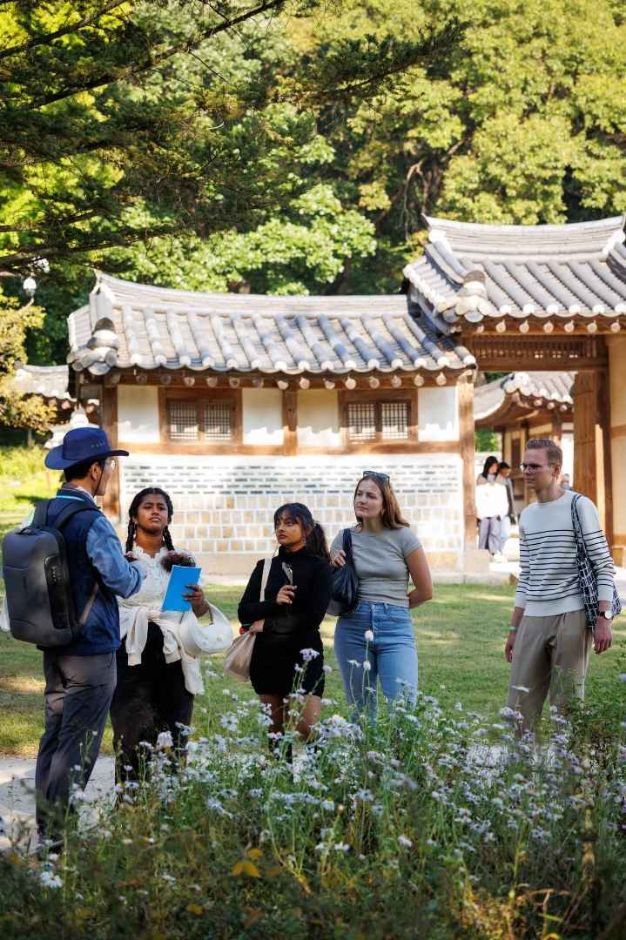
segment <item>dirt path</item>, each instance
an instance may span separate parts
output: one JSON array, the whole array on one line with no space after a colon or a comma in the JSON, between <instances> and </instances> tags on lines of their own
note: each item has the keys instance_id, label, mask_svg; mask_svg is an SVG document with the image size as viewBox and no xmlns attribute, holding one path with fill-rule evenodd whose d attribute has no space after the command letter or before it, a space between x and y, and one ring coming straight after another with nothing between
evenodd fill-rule
<instances>
[{"instance_id":1,"label":"dirt path","mask_svg":"<svg viewBox=\"0 0 626 940\"><path fill-rule=\"evenodd\" d=\"M32 758L0 757L0 818L2 822L2 829L0 833L0 851L8 849L17 841L21 847L28 848L29 843L34 844L35 829L34 824L35 803L34 794L35 760ZM109 798L113 791L114 781L114 762L112 757L100 757L96 764L86 791L90 801Z\"/></svg>"}]
</instances>

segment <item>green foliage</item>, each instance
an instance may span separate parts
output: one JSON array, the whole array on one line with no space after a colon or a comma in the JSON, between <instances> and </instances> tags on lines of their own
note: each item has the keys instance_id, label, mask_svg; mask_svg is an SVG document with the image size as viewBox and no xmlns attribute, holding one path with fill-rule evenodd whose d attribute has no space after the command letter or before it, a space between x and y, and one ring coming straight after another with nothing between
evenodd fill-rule
<instances>
[{"instance_id":1,"label":"green foliage","mask_svg":"<svg viewBox=\"0 0 626 940\"><path fill-rule=\"evenodd\" d=\"M45 450L40 446L23 447L0 447L0 517L14 523L22 521L37 500L49 498L56 491L60 476L59 472L46 470L44 466Z\"/></svg>"},{"instance_id":2,"label":"green foliage","mask_svg":"<svg viewBox=\"0 0 626 940\"><path fill-rule=\"evenodd\" d=\"M475 430L475 448L478 453L496 453L501 451L501 442L500 435L496 432L485 428L481 428Z\"/></svg>"},{"instance_id":3,"label":"green foliage","mask_svg":"<svg viewBox=\"0 0 626 940\"><path fill-rule=\"evenodd\" d=\"M0 426L11 428L30 428L34 430L45 430L49 422L51 411L38 397L24 397L16 391L12 384L12 379L17 363L26 359L25 340L27 330L41 326L44 314L42 310L29 304L22 306L13 298L4 296L0 290Z\"/></svg>"},{"instance_id":4,"label":"green foliage","mask_svg":"<svg viewBox=\"0 0 626 940\"><path fill-rule=\"evenodd\" d=\"M0 255L4 269L23 272L41 255L50 259L52 273L40 277L40 296L48 313L45 331L29 339L28 351L39 361L64 356L65 316L84 299L91 283L90 265L161 284L218 290L248 288L269 292L378 292L398 289L402 265L424 242L424 213L485 222L533 223L573 221L626 211L626 80L623 67L626 21L617 0L444 0L342 0L332 5L264 0L256 7L237 0L220 4L153 0L32 3L4 3L0 23L7 42L0 54L0 75L8 92L0 104Z\"/></svg>"},{"instance_id":5,"label":"green foliage","mask_svg":"<svg viewBox=\"0 0 626 940\"><path fill-rule=\"evenodd\" d=\"M293 768L282 753L269 755L265 738L266 715L247 690L221 695L221 678L210 670L208 703L195 714L196 733L188 765L173 774L167 749L156 750L150 784L123 792L114 811L105 805L80 833L70 819L64 853L38 866L16 851L0 857L0 914L5 938L44 935L49 923L64 937L122 938L167 936L172 938L289 937L470 937L608 937L610 924L619 930L626 848L621 834L624 776L619 723L607 720L602 710L581 712L571 725L560 719L545 749L516 739L508 722L490 726L462 708L446 713L431 697L422 697L414 708L382 709L377 723L351 724L339 715L325 717L314 754L299 753Z\"/></svg>"}]
</instances>

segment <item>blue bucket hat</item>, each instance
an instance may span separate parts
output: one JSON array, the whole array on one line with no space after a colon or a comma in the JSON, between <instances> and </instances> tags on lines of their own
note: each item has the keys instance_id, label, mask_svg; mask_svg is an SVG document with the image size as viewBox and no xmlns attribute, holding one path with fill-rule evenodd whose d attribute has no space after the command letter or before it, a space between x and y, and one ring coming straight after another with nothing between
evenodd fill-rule
<instances>
[{"instance_id":1,"label":"blue bucket hat","mask_svg":"<svg viewBox=\"0 0 626 940\"><path fill-rule=\"evenodd\" d=\"M60 445L51 449L45 458L45 466L51 469L57 469L64 470L81 463L88 461L96 462L111 456L129 456L129 451L118 449L112 449L106 433L99 427L94 424L87 427L76 428L67 432Z\"/></svg>"}]
</instances>

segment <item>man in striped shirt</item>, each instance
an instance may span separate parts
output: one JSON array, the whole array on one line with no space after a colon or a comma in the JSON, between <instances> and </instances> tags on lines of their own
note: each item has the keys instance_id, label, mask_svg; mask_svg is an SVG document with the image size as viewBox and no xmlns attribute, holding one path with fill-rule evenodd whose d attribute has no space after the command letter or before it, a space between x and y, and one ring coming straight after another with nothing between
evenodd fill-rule
<instances>
[{"instance_id":1,"label":"man in striped shirt","mask_svg":"<svg viewBox=\"0 0 626 940\"><path fill-rule=\"evenodd\" d=\"M576 494L559 486L562 463L562 450L550 439L531 439L527 443L522 466L526 482L535 493L538 500L525 508L520 517L520 554L521 570L509 632L505 647L505 657L512 665L508 705L522 714L522 727L529 731L536 723L549 692L551 704L563 709L573 694L582 698L591 644L599 655L612 645L611 616L614 577L614 566L595 506L587 497L580 497L577 506L586 549L592 565L597 585L598 609L594 631L588 630L583 598L580 590L576 543L572 520L572 500Z\"/></svg>"}]
</instances>

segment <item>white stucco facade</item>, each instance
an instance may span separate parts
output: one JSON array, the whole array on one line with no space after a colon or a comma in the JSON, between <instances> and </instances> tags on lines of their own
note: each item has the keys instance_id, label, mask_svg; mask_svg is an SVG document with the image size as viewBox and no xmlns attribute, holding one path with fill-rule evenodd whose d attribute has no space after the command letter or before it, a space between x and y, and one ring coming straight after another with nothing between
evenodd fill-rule
<instances>
[{"instance_id":1,"label":"white stucco facade","mask_svg":"<svg viewBox=\"0 0 626 940\"><path fill-rule=\"evenodd\" d=\"M419 390L418 397L418 441L423 442L452 441L459 441L459 415L458 392L456 385L451 387L426 387Z\"/></svg>"}]
</instances>

